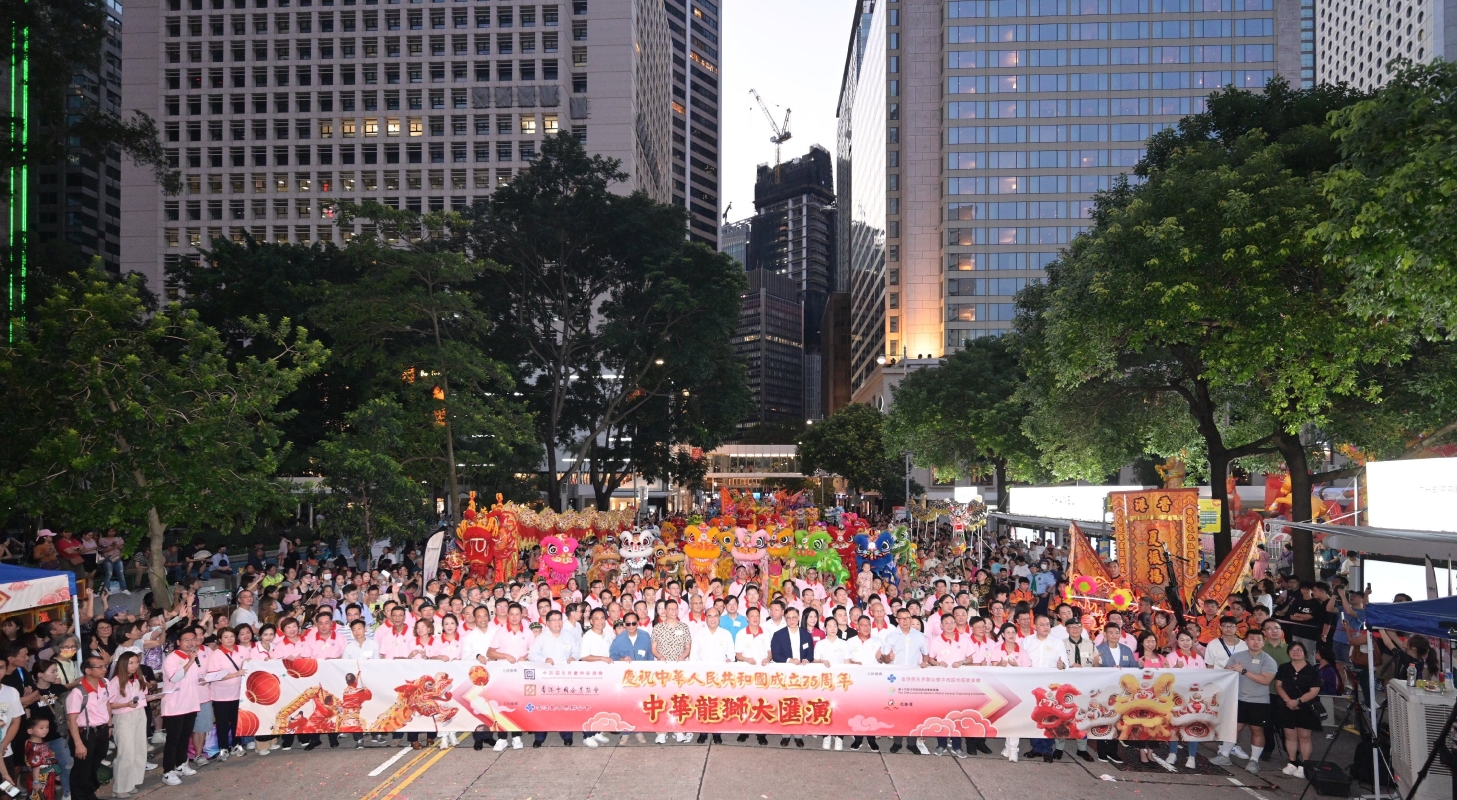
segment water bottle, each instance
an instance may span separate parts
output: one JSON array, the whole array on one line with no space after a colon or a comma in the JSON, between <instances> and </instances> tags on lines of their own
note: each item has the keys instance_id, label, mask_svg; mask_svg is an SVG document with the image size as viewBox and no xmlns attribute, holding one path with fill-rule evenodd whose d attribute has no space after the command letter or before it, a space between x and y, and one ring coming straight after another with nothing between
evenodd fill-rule
<instances>
[{"instance_id":1,"label":"water bottle","mask_svg":"<svg viewBox=\"0 0 1457 800\"><path fill-rule=\"evenodd\" d=\"M1408 666L1406 678L1406 683L1408 687L1415 687L1417 678L1417 672L1414 664Z\"/></svg>"}]
</instances>

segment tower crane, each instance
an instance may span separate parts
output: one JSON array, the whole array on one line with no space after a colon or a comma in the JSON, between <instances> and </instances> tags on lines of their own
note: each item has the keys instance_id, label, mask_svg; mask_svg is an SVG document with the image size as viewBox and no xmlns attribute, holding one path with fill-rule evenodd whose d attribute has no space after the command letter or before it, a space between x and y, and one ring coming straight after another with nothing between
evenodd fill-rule
<instances>
[{"instance_id":1,"label":"tower crane","mask_svg":"<svg viewBox=\"0 0 1457 800\"><path fill-rule=\"evenodd\" d=\"M775 145L775 179L777 184L780 176L780 148L782 143L790 139L792 135L790 131L790 117L792 109L786 108L782 126L777 123L757 91L751 88L750 92L754 97L775 134L770 137L770 141Z\"/></svg>"}]
</instances>

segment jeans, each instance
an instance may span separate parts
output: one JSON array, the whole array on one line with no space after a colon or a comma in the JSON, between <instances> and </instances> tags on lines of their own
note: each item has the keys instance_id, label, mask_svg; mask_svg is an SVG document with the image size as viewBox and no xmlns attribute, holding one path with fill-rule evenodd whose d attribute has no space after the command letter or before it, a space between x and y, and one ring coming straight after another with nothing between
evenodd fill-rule
<instances>
[{"instance_id":1,"label":"jeans","mask_svg":"<svg viewBox=\"0 0 1457 800\"><path fill-rule=\"evenodd\" d=\"M119 560L104 560L101 565L103 574L102 579L104 585L109 587L113 579L117 582L120 590L127 590L128 588L125 575L124 562Z\"/></svg>"},{"instance_id":2,"label":"jeans","mask_svg":"<svg viewBox=\"0 0 1457 800\"><path fill-rule=\"evenodd\" d=\"M62 795L71 795L71 785L70 781L74 760L68 741L64 738L47 741L47 745L56 756L59 773L59 779Z\"/></svg>"},{"instance_id":3,"label":"jeans","mask_svg":"<svg viewBox=\"0 0 1457 800\"><path fill-rule=\"evenodd\" d=\"M959 751L962 750L961 738L936 737L938 749L946 749L949 743L950 749Z\"/></svg>"},{"instance_id":4,"label":"jeans","mask_svg":"<svg viewBox=\"0 0 1457 800\"><path fill-rule=\"evenodd\" d=\"M1031 741L1031 751L1036 754L1041 755L1051 755L1054 751L1055 740L1042 738L1033 738Z\"/></svg>"}]
</instances>

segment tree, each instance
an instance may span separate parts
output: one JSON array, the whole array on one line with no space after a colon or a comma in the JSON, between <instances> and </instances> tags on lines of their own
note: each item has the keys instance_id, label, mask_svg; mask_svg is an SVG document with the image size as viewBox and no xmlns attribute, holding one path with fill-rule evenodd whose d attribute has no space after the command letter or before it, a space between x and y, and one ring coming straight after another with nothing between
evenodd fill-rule
<instances>
[{"instance_id":1,"label":"tree","mask_svg":"<svg viewBox=\"0 0 1457 800\"><path fill-rule=\"evenodd\" d=\"M428 533L435 516L428 503L431 493L427 485L410 477L396 457L406 449L407 432L412 426L405 409L392 397L380 397L369 401L347 415L345 429L331 434L318 448L318 466L325 476L323 492L315 504L323 517L322 528L327 533L364 543L397 535L418 536Z\"/></svg>"},{"instance_id":2,"label":"tree","mask_svg":"<svg viewBox=\"0 0 1457 800\"><path fill-rule=\"evenodd\" d=\"M885 439L890 452L911 452L917 465L931 468L948 477L977 476L990 466L998 491L998 509L1006 511L1008 480L1035 480L1043 474L1037 449L1022 428L1030 407L1020 388L1026 377L1013 345L1003 337L984 337L969 341L964 349L942 360L939 366L912 372L893 391L894 399L884 423Z\"/></svg>"},{"instance_id":3,"label":"tree","mask_svg":"<svg viewBox=\"0 0 1457 800\"><path fill-rule=\"evenodd\" d=\"M346 224L357 216L375 221L378 235L356 237L345 253L359 265L360 279L332 287L314 315L332 335L339 363L373 380L369 396L394 397L413 423L402 429L396 460L411 478L445 488L449 520L459 522L461 485L468 479L477 485L506 485L521 468L534 469L538 452L534 446L530 418L512 395L515 385L508 371L482 348L491 325L464 288L492 270L489 265L448 248L442 241L458 217L446 211L421 215L368 202L358 206L342 205L338 213Z\"/></svg>"},{"instance_id":4,"label":"tree","mask_svg":"<svg viewBox=\"0 0 1457 800\"><path fill-rule=\"evenodd\" d=\"M1139 173L1144 182L1099 195L1090 232L1078 239L1049 271L1050 299L1042 321L1060 385L1073 387L1095 377L1123 380L1132 368L1144 373L1150 387L1183 397L1205 446L1215 497L1223 495L1225 471L1232 460L1274 448L1289 465L1295 500L1292 519L1309 520L1311 475L1302 428L1327 422L1336 406L1348 399L1375 400L1381 387L1362 379L1362 366L1404 360L1410 337L1397 328L1366 323L1346 311L1341 270L1323 258L1309 234L1326 214L1319 172L1337 161L1320 113L1354 99L1343 90L1290 90L1277 80L1261 95L1231 89L1210 97L1211 110L1154 139ZM1238 392L1245 418L1270 422L1264 436L1232 448L1224 445L1219 398ZM1313 574L1309 533L1296 537L1298 572ZM1223 530L1215 542L1222 556L1228 536ZM1268 128L1251 129L1251 120Z\"/></svg>"},{"instance_id":5,"label":"tree","mask_svg":"<svg viewBox=\"0 0 1457 800\"><path fill-rule=\"evenodd\" d=\"M820 470L843 477L850 489L857 492L878 491L888 505L905 502L905 464L899 452L892 456L888 456L883 432L884 414L864 404L850 404L824 420L809 426L801 436L798 451L801 473L808 475ZM912 494L923 491L923 487L912 481Z\"/></svg>"},{"instance_id":6,"label":"tree","mask_svg":"<svg viewBox=\"0 0 1457 800\"><path fill-rule=\"evenodd\" d=\"M101 272L73 275L54 290L29 321L23 337L0 358L5 416L6 484L23 511L54 516L67 524L146 531L150 541L152 589L160 599L168 599L163 556L165 532L176 526L227 528L287 499L286 490L271 479L287 445L280 441L278 401L322 363L327 351L286 320L274 326L255 320L251 334L274 342L274 356L229 362L217 332L201 323L195 313L174 304L156 314L148 314L141 298L141 278L113 281ZM139 531L128 535L128 549L139 541Z\"/></svg>"},{"instance_id":7,"label":"tree","mask_svg":"<svg viewBox=\"0 0 1457 800\"><path fill-rule=\"evenodd\" d=\"M509 363L536 419L537 437L546 453L548 503L560 509L564 487L597 447L655 401L694 392L698 382L718 378L713 363L726 357L725 343L735 327L746 281L742 269L729 257L683 239L687 219L682 208L656 202L642 192L615 194L609 188L626 178L617 161L590 155L566 133L547 140L536 162L471 212L471 226L462 238L470 253L503 266L503 271L475 282L475 293L495 324L493 352ZM571 467L562 469L558 446L568 454Z\"/></svg>"},{"instance_id":8,"label":"tree","mask_svg":"<svg viewBox=\"0 0 1457 800\"><path fill-rule=\"evenodd\" d=\"M1351 279L1346 299L1358 313L1371 318L1389 318L1417 328L1428 338L1452 338L1457 330L1457 183L1457 111L1451 100L1457 88L1457 63L1441 61L1422 65L1405 64L1375 95L1335 111L1332 120L1343 161L1328 174L1323 186L1332 211L1317 233L1332 259L1347 266Z\"/></svg>"}]
</instances>

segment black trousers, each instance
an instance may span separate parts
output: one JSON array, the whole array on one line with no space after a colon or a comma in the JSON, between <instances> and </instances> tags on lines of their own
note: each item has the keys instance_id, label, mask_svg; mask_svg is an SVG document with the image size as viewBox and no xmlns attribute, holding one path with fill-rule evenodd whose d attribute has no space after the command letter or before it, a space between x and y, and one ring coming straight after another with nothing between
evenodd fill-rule
<instances>
[{"instance_id":1,"label":"black trousers","mask_svg":"<svg viewBox=\"0 0 1457 800\"><path fill-rule=\"evenodd\" d=\"M110 733L108 725L79 728L82 742L86 749L86 758L75 758L71 774L71 787L73 800L96 800L96 792L101 785L97 775L102 760L106 757Z\"/></svg>"},{"instance_id":2,"label":"black trousers","mask_svg":"<svg viewBox=\"0 0 1457 800\"><path fill-rule=\"evenodd\" d=\"M229 750L237 743L235 733L239 707L239 701L221 701L213 700L213 708L218 745L221 752Z\"/></svg>"},{"instance_id":3,"label":"black trousers","mask_svg":"<svg viewBox=\"0 0 1457 800\"><path fill-rule=\"evenodd\" d=\"M1122 744L1119 740L1113 739L1099 739L1095 741L1096 751L1099 756L1114 756L1119 754Z\"/></svg>"},{"instance_id":4,"label":"black trousers","mask_svg":"<svg viewBox=\"0 0 1457 800\"><path fill-rule=\"evenodd\" d=\"M164 772L171 772L188 761L187 755L193 727L197 716L197 711L186 714L162 717L164 731L166 736L163 765Z\"/></svg>"}]
</instances>

